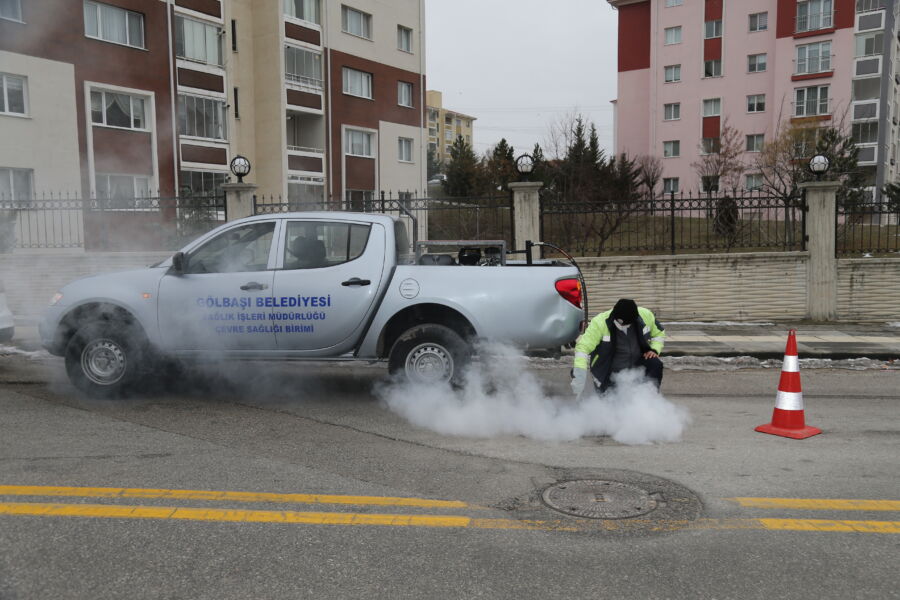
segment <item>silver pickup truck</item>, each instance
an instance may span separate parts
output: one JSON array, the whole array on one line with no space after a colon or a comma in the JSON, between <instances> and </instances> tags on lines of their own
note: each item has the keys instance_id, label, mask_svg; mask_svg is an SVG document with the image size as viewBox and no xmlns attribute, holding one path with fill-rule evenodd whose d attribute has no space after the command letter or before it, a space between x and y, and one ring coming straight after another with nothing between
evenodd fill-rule
<instances>
[{"instance_id":1,"label":"silver pickup truck","mask_svg":"<svg viewBox=\"0 0 900 600\"><path fill-rule=\"evenodd\" d=\"M463 247L454 253L411 252L405 223L391 216L337 212L313 212L257 216L230 222L205 234L162 263L142 269L88 277L66 285L53 298L40 326L42 344L53 355L64 356L67 372L74 385L92 396L116 396L146 376L161 376L174 361L234 359L387 360L389 369L421 382L457 379L472 353L471 342L477 338L509 342L528 349L555 349L576 339L584 317L581 278L576 267L555 261L532 265L508 264L498 249Z\"/></svg>"}]
</instances>

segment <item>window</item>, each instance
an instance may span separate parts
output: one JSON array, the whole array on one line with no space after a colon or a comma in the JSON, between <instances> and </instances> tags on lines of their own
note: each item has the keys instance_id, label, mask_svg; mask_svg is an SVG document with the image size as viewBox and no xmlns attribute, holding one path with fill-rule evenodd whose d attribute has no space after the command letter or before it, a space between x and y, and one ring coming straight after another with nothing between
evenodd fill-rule
<instances>
[{"instance_id":1,"label":"window","mask_svg":"<svg viewBox=\"0 0 900 600\"><path fill-rule=\"evenodd\" d=\"M663 154L665 158L676 157L680 157L680 142L681 141L677 140L672 141L663 141L664 149Z\"/></svg>"},{"instance_id":2,"label":"window","mask_svg":"<svg viewBox=\"0 0 900 600\"><path fill-rule=\"evenodd\" d=\"M85 31L86 36L92 38L139 48L144 48L144 18L142 14L106 4L85 0L83 7Z\"/></svg>"},{"instance_id":3,"label":"window","mask_svg":"<svg viewBox=\"0 0 900 600\"><path fill-rule=\"evenodd\" d=\"M761 72L766 71L767 65L767 56L764 52L763 54L748 55L748 72Z\"/></svg>"},{"instance_id":4,"label":"window","mask_svg":"<svg viewBox=\"0 0 900 600\"><path fill-rule=\"evenodd\" d=\"M285 45L285 77L287 81L318 90L323 89L322 66L322 57L320 53L292 46Z\"/></svg>"},{"instance_id":5,"label":"window","mask_svg":"<svg viewBox=\"0 0 900 600\"><path fill-rule=\"evenodd\" d=\"M858 144L877 143L878 139L878 121L871 121L867 122L852 123L852 133L851 133L854 143Z\"/></svg>"},{"instance_id":6,"label":"window","mask_svg":"<svg viewBox=\"0 0 900 600\"><path fill-rule=\"evenodd\" d=\"M721 142L719 137L709 137L705 138L702 138L700 148L701 153L706 155L711 154L719 154L721 147Z\"/></svg>"},{"instance_id":7,"label":"window","mask_svg":"<svg viewBox=\"0 0 900 600\"><path fill-rule=\"evenodd\" d=\"M664 120L670 121L671 120L676 120L680 119L680 103L671 103L664 105Z\"/></svg>"},{"instance_id":8,"label":"window","mask_svg":"<svg viewBox=\"0 0 900 600\"><path fill-rule=\"evenodd\" d=\"M710 60L704 61L704 77L717 77L721 76L722 72L722 68L721 59Z\"/></svg>"},{"instance_id":9,"label":"window","mask_svg":"<svg viewBox=\"0 0 900 600\"><path fill-rule=\"evenodd\" d=\"M347 203L351 210L360 211L371 211L374 195L374 191L370 190L359 190L349 189L345 191L345 196Z\"/></svg>"},{"instance_id":10,"label":"window","mask_svg":"<svg viewBox=\"0 0 900 600\"><path fill-rule=\"evenodd\" d=\"M883 54L883 32L858 35L856 37L856 57L879 55Z\"/></svg>"},{"instance_id":11,"label":"window","mask_svg":"<svg viewBox=\"0 0 900 600\"><path fill-rule=\"evenodd\" d=\"M33 197L33 169L23 169L0 167L0 200L31 200Z\"/></svg>"},{"instance_id":12,"label":"window","mask_svg":"<svg viewBox=\"0 0 900 600\"><path fill-rule=\"evenodd\" d=\"M763 31L767 30L768 20L768 12L760 12L760 13L749 14L749 31L752 32Z\"/></svg>"},{"instance_id":13,"label":"window","mask_svg":"<svg viewBox=\"0 0 900 600\"><path fill-rule=\"evenodd\" d=\"M764 134L751 134L746 136L746 152L761 152L763 148L764 142Z\"/></svg>"},{"instance_id":14,"label":"window","mask_svg":"<svg viewBox=\"0 0 900 600\"><path fill-rule=\"evenodd\" d=\"M665 6L667 7L671 7L680 6L683 4L683 0L666 0Z\"/></svg>"},{"instance_id":15,"label":"window","mask_svg":"<svg viewBox=\"0 0 900 600\"><path fill-rule=\"evenodd\" d=\"M198 196L209 196L221 193L221 185L227 182L228 176L226 172L203 171L189 171L183 170L179 172L179 196L183 197Z\"/></svg>"},{"instance_id":16,"label":"window","mask_svg":"<svg viewBox=\"0 0 900 600\"><path fill-rule=\"evenodd\" d=\"M401 162L413 162L412 154L413 150L413 139L400 137L398 140L398 157Z\"/></svg>"},{"instance_id":17,"label":"window","mask_svg":"<svg viewBox=\"0 0 900 600\"><path fill-rule=\"evenodd\" d=\"M706 21L704 25L704 35L705 39L709 39L722 37L722 20L714 20Z\"/></svg>"},{"instance_id":18,"label":"window","mask_svg":"<svg viewBox=\"0 0 900 600\"><path fill-rule=\"evenodd\" d=\"M817 73L831 70L831 41L802 45L797 47L796 62L796 74L802 74Z\"/></svg>"},{"instance_id":19,"label":"window","mask_svg":"<svg viewBox=\"0 0 900 600\"><path fill-rule=\"evenodd\" d=\"M664 32L665 36L665 44L668 45L681 43L682 39L682 29L680 25L675 27L665 28Z\"/></svg>"},{"instance_id":20,"label":"window","mask_svg":"<svg viewBox=\"0 0 900 600\"><path fill-rule=\"evenodd\" d=\"M681 65L672 65L664 67L664 75L666 83L673 82L677 82L681 80Z\"/></svg>"},{"instance_id":21,"label":"window","mask_svg":"<svg viewBox=\"0 0 900 600\"><path fill-rule=\"evenodd\" d=\"M797 89L795 93L795 111L794 116L799 117L815 115L827 114L829 109L829 101L828 96L829 90L829 86L814 86L810 87Z\"/></svg>"},{"instance_id":22,"label":"window","mask_svg":"<svg viewBox=\"0 0 900 600\"><path fill-rule=\"evenodd\" d=\"M747 112L751 113L764 112L765 110L765 94L757 94L755 95L747 95Z\"/></svg>"},{"instance_id":23,"label":"window","mask_svg":"<svg viewBox=\"0 0 900 600\"><path fill-rule=\"evenodd\" d=\"M217 26L176 15L175 40L176 57L214 65L222 65L221 29Z\"/></svg>"},{"instance_id":24,"label":"window","mask_svg":"<svg viewBox=\"0 0 900 600\"><path fill-rule=\"evenodd\" d=\"M679 178L674 177L672 178L663 178L663 192L668 194L673 193L679 193Z\"/></svg>"},{"instance_id":25,"label":"window","mask_svg":"<svg viewBox=\"0 0 900 600\"><path fill-rule=\"evenodd\" d=\"M96 185L96 196L98 200L104 201L104 208L120 208L120 209L141 207L142 203L137 200L150 197L150 180L148 176L140 175L105 174L97 173L95 177Z\"/></svg>"},{"instance_id":26,"label":"window","mask_svg":"<svg viewBox=\"0 0 900 600\"><path fill-rule=\"evenodd\" d=\"M714 192L719 190L719 176L702 176L701 179L701 187L703 192Z\"/></svg>"},{"instance_id":27,"label":"window","mask_svg":"<svg viewBox=\"0 0 900 600\"><path fill-rule=\"evenodd\" d=\"M398 82L398 104L407 107L413 107L413 83L402 82Z\"/></svg>"},{"instance_id":28,"label":"window","mask_svg":"<svg viewBox=\"0 0 900 600\"><path fill-rule=\"evenodd\" d=\"M257 222L226 230L190 253L184 272L192 274L266 271L268 267L269 255L274 236L275 222Z\"/></svg>"},{"instance_id":29,"label":"window","mask_svg":"<svg viewBox=\"0 0 900 600\"><path fill-rule=\"evenodd\" d=\"M145 99L127 94L104 91L90 91L92 123L107 126L143 130L147 129L147 124L145 120Z\"/></svg>"},{"instance_id":30,"label":"window","mask_svg":"<svg viewBox=\"0 0 900 600\"><path fill-rule=\"evenodd\" d=\"M321 24L320 7L320 0L284 0L284 10L285 14L291 17L313 23L317 24Z\"/></svg>"},{"instance_id":31,"label":"window","mask_svg":"<svg viewBox=\"0 0 900 600\"><path fill-rule=\"evenodd\" d=\"M346 142L345 153L350 156L354 156L374 158L373 143L373 133L350 129L346 129Z\"/></svg>"},{"instance_id":32,"label":"window","mask_svg":"<svg viewBox=\"0 0 900 600\"><path fill-rule=\"evenodd\" d=\"M343 93L364 98L372 99L372 74L345 67L343 69Z\"/></svg>"},{"instance_id":33,"label":"window","mask_svg":"<svg viewBox=\"0 0 900 600\"><path fill-rule=\"evenodd\" d=\"M833 27L832 0L801 0L797 2L796 32L802 32L828 28Z\"/></svg>"},{"instance_id":34,"label":"window","mask_svg":"<svg viewBox=\"0 0 900 600\"><path fill-rule=\"evenodd\" d=\"M757 191L761 189L763 185L763 179L762 174L756 173L752 174L747 174L745 177L745 189L749 191Z\"/></svg>"},{"instance_id":35,"label":"window","mask_svg":"<svg viewBox=\"0 0 900 600\"><path fill-rule=\"evenodd\" d=\"M453 132L450 130L445 130L445 141L453 141Z\"/></svg>"},{"instance_id":36,"label":"window","mask_svg":"<svg viewBox=\"0 0 900 600\"><path fill-rule=\"evenodd\" d=\"M284 269L301 269L324 268L343 264L356 259L364 253L369 237L370 225L331 222L309 221L290 221L287 225L287 229L284 259Z\"/></svg>"},{"instance_id":37,"label":"window","mask_svg":"<svg viewBox=\"0 0 900 600\"><path fill-rule=\"evenodd\" d=\"M398 25L397 32L397 39L398 49L402 51L412 53L412 39L413 29Z\"/></svg>"},{"instance_id":38,"label":"window","mask_svg":"<svg viewBox=\"0 0 900 600\"><path fill-rule=\"evenodd\" d=\"M702 116L705 117L721 116L721 98L714 98L712 99L704 99L702 106Z\"/></svg>"},{"instance_id":39,"label":"window","mask_svg":"<svg viewBox=\"0 0 900 600\"><path fill-rule=\"evenodd\" d=\"M445 125L452 125L453 119L451 115L447 114L444 119Z\"/></svg>"},{"instance_id":40,"label":"window","mask_svg":"<svg viewBox=\"0 0 900 600\"><path fill-rule=\"evenodd\" d=\"M429 137L436 138L438 134L437 128L431 127L429 127Z\"/></svg>"},{"instance_id":41,"label":"window","mask_svg":"<svg viewBox=\"0 0 900 600\"><path fill-rule=\"evenodd\" d=\"M203 138L223 140L227 139L225 101L216 99L189 95L179 94L178 99L178 128L181 135L195 136Z\"/></svg>"},{"instance_id":42,"label":"window","mask_svg":"<svg viewBox=\"0 0 900 600\"><path fill-rule=\"evenodd\" d=\"M21 6L20 0L0 0L0 18L3 18L18 21L22 21ZM2 185L1 181L0 185Z\"/></svg>"},{"instance_id":43,"label":"window","mask_svg":"<svg viewBox=\"0 0 900 600\"><path fill-rule=\"evenodd\" d=\"M371 28L372 17L371 15L346 6L342 6L342 31L349 34L368 39L372 39Z\"/></svg>"},{"instance_id":44,"label":"window","mask_svg":"<svg viewBox=\"0 0 900 600\"><path fill-rule=\"evenodd\" d=\"M25 115L27 112L27 101L26 103L27 92L26 79L23 77L7 74L0 73L0 114L14 114Z\"/></svg>"},{"instance_id":45,"label":"window","mask_svg":"<svg viewBox=\"0 0 900 600\"><path fill-rule=\"evenodd\" d=\"M880 93L881 79L879 78L855 79L852 84L852 101L871 100L876 99L880 97Z\"/></svg>"},{"instance_id":46,"label":"window","mask_svg":"<svg viewBox=\"0 0 900 600\"><path fill-rule=\"evenodd\" d=\"M291 207L296 207L296 210L306 210L310 207L302 207L303 204L320 204L324 202L324 191L325 193L324 179L316 177L305 177L293 176L288 179L288 202Z\"/></svg>"}]
</instances>

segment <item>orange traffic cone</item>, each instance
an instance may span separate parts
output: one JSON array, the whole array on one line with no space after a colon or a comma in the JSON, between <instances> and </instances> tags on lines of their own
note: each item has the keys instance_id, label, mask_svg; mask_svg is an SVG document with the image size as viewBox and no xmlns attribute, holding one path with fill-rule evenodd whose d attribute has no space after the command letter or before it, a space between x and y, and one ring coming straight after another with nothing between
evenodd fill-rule
<instances>
[{"instance_id":1,"label":"orange traffic cone","mask_svg":"<svg viewBox=\"0 0 900 600\"><path fill-rule=\"evenodd\" d=\"M814 427L806 426L805 423L796 339L796 330L790 330L788 337L781 376L779 383L774 410L771 423L756 427L755 431L796 439L804 439L822 433L820 429Z\"/></svg>"}]
</instances>

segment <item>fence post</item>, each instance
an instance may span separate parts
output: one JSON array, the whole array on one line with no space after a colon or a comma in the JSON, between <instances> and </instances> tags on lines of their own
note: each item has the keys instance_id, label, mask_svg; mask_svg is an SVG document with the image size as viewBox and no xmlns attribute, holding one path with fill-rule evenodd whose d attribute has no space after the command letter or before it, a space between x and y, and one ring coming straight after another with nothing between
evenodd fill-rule
<instances>
[{"instance_id":1,"label":"fence post","mask_svg":"<svg viewBox=\"0 0 900 600\"><path fill-rule=\"evenodd\" d=\"M540 241L540 227L541 221L539 192L542 187L542 182L514 182L507 185L513 193L513 238L515 249L524 248L525 240ZM540 259L540 248L531 248L532 260Z\"/></svg>"},{"instance_id":2,"label":"fence post","mask_svg":"<svg viewBox=\"0 0 900 600\"><path fill-rule=\"evenodd\" d=\"M808 210L807 216L808 246L807 317L817 321L834 321L837 316L837 262L835 249L836 239L836 194L840 186L840 182L830 181L811 181L799 185L805 191Z\"/></svg>"},{"instance_id":3,"label":"fence post","mask_svg":"<svg viewBox=\"0 0 900 600\"><path fill-rule=\"evenodd\" d=\"M254 215L253 197L258 185L250 183L225 183L221 187L225 194L226 210L227 219L230 221Z\"/></svg>"}]
</instances>

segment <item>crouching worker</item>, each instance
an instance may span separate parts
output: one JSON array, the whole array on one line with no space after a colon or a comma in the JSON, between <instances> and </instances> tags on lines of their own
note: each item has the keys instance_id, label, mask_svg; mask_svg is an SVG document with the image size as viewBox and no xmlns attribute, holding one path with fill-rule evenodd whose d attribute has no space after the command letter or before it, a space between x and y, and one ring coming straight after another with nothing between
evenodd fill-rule
<instances>
[{"instance_id":1,"label":"crouching worker","mask_svg":"<svg viewBox=\"0 0 900 600\"><path fill-rule=\"evenodd\" d=\"M579 396L584 390L588 369L593 376L595 385L601 393L610 387L612 374L631 368L642 367L647 378L652 379L658 390L662 380L663 364L659 357L663 347L665 331L650 310L636 305L635 300L621 298L612 309L596 316L576 342L571 386L574 393Z\"/></svg>"}]
</instances>

